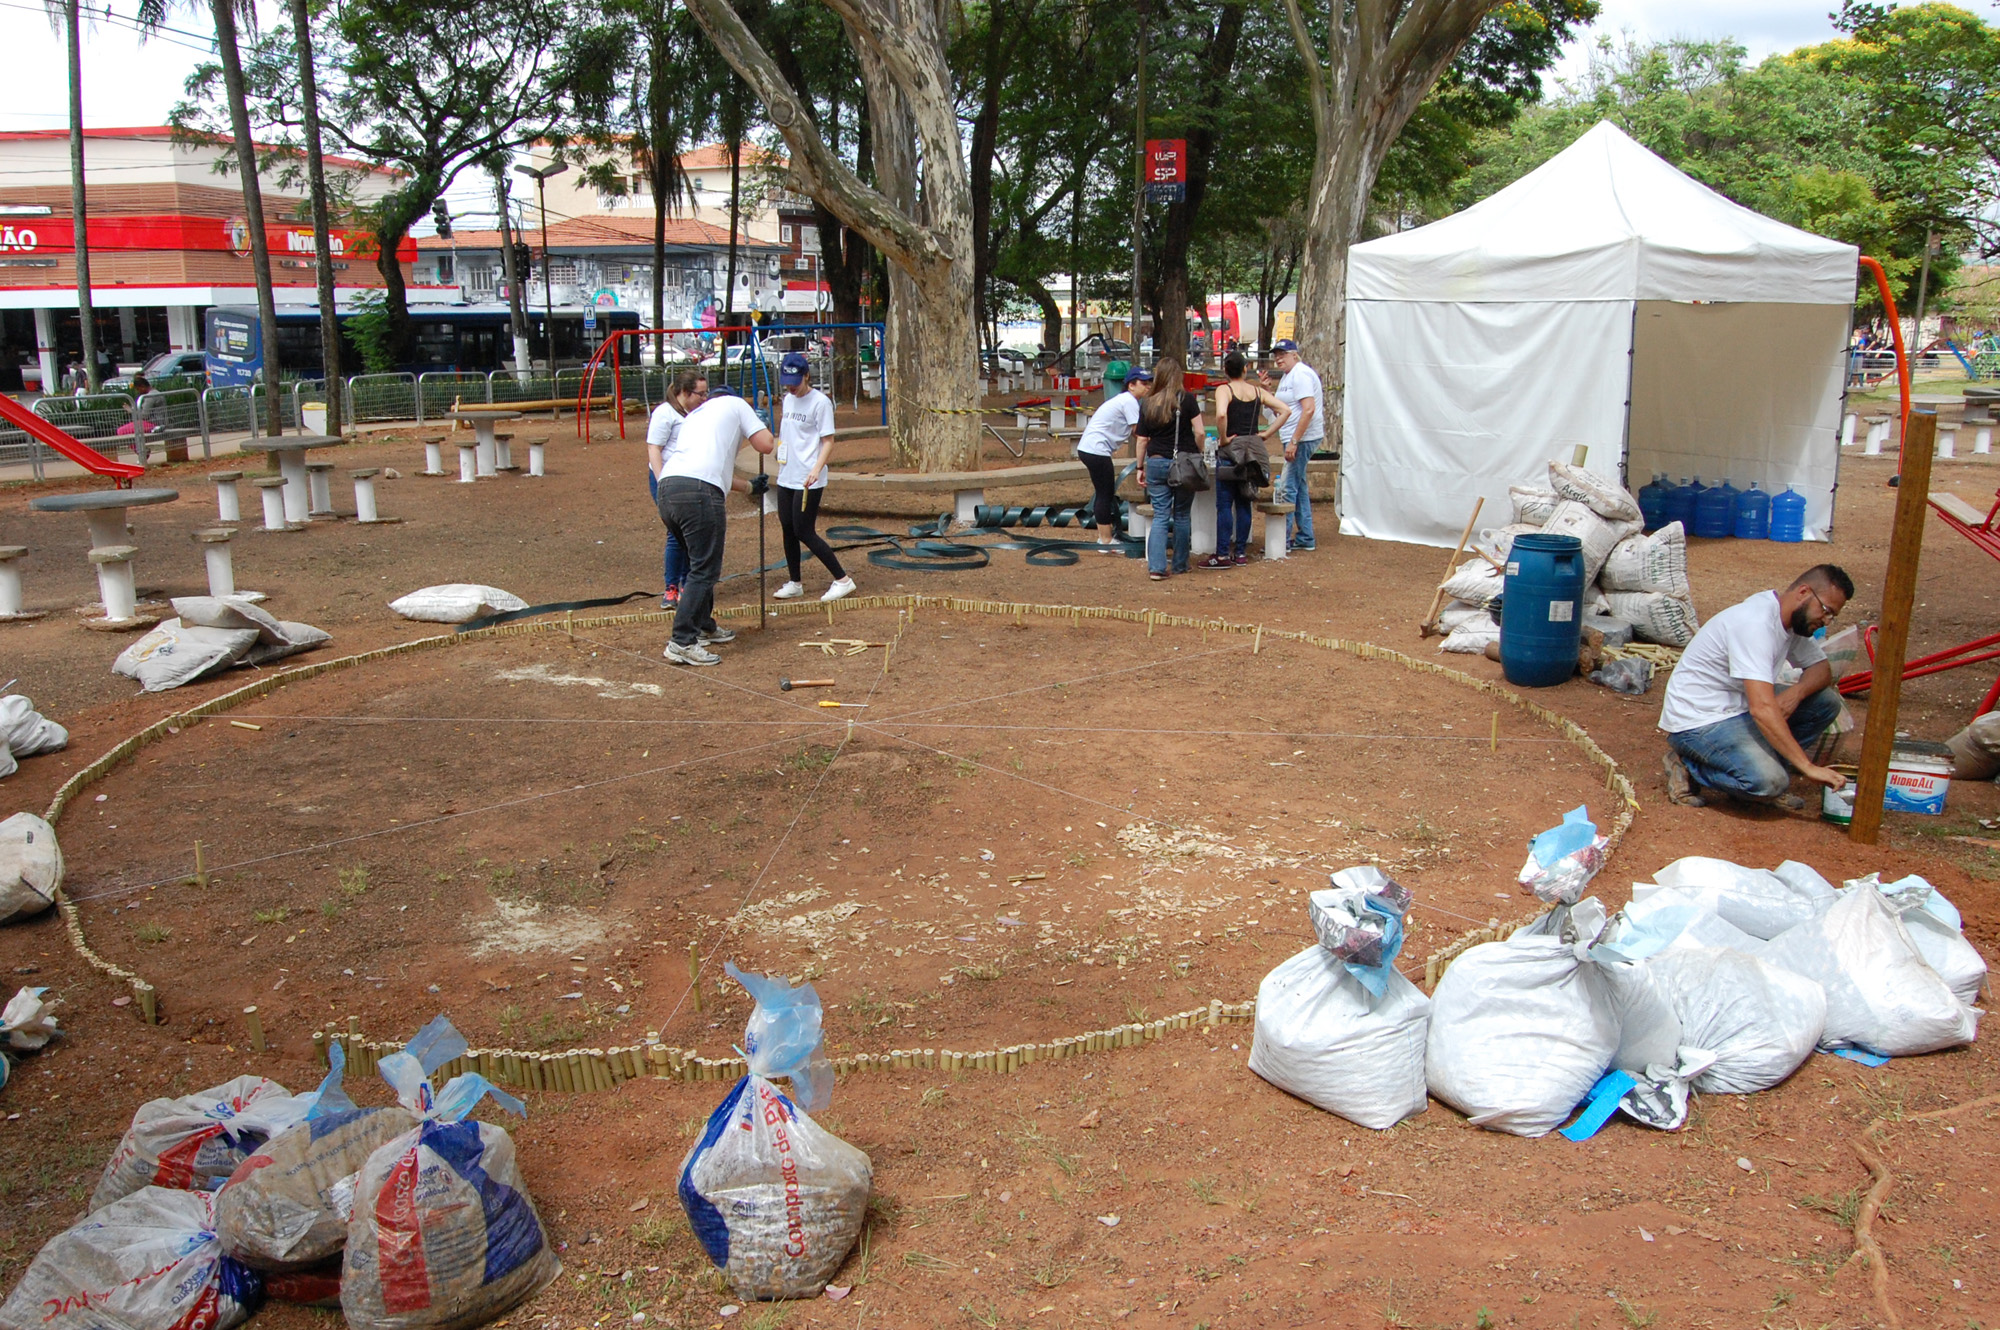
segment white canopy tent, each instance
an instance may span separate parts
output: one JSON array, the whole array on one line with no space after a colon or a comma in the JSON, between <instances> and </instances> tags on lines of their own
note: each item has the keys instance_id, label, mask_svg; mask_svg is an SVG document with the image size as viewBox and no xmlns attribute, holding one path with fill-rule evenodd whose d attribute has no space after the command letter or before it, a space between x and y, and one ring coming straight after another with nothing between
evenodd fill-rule
<instances>
[{"instance_id":1,"label":"white canopy tent","mask_svg":"<svg viewBox=\"0 0 2000 1330\"><path fill-rule=\"evenodd\" d=\"M1341 532L1443 546L1455 542L1478 495L1486 497L1481 526L1508 521L1507 486L1546 483L1546 464L1588 444L1588 467L1636 489L1658 472L1780 493L1789 486L1805 496L1807 538L1824 539L1830 529L1847 345L1857 278L1857 249L1778 223L1701 186L1604 121L1536 171L1462 212L1424 227L1353 247L1348 267Z\"/></svg>"}]
</instances>

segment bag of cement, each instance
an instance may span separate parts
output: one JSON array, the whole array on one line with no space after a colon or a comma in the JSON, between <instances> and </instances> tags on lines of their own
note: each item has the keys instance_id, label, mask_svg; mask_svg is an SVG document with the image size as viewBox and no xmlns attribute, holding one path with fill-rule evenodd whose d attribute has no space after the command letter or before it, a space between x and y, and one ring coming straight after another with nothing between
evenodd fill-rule
<instances>
[{"instance_id":1,"label":"bag of cement","mask_svg":"<svg viewBox=\"0 0 2000 1330\"><path fill-rule=\"evenodd\" d=\"M1483 559L1476 557L1462 564L1449 575L1441 586L1446 595L1475 609L1485 609L1503 593L1503 579L1499 571Z\"/></svg>"},{"instance_id":2,"label":"bag of cement","mask_svg":"<svg viewBox=\"0 0 2000 1330\"><path fill-rule=\"evenodd\" d=\"M1662 593L1606 592L1611 614L1634 625L1634 634L1642 641L1682 649L1690 643L1699 627L1699 619L1692 601Z\"/></svg>"},{"instance_id":3,"label":"bag of cement","mask_svg":"<svg viewBox=\"0 0 2000 1330\"><path fill-rule=\"evenodd\" d=\"M1607 592L1654 592L1689 599L1691 592L1687 573L1685 533L1681 523L1674 520L1651 533L1628 536L1612 548L1600 575L1600 583Z\"/></svg>"},{"instance_id":4,"label":"bag of cement","mask_svg":"<svg viewBox=\"0 0 2000 1330\"><path fill-rule=\"evenodd\" d=\"M353 1179L341 1279L341 1308L350 1330L467 1330L505 1315L562 1273L520 1173L511 1136L497 1127L467 1117L488 1094L506 1110L525 1117L525 1106L476 1073L460 1074L433 1095L424 1064L438 1065L465 1052L466 1044L443 1016L434 1019L408 1048L383 1059L379 1069L417 1125L377 1148Z\"/></svg>"},{"instance_id":5,"label":"bag of cement","mask_svg":"<svg viewBox=\"0 0 2000 1330\"><path fill-rule=\"evenodd\" d=\"M677 1192L696 1238L739 1296L760 1300L817 1297L859 1238L872 1185L872 1167L866 1154L817 1125L807 1113L825 1108L832 1090L831 1068L823 1054L820 1001L810 984L794 988L781 979L746 974L731 964L726 969L756 999L743 1047L750 1069L708 1119L704 1134L683 1160ZM771 1083L779 1075L789 1079L793 1094L788 1098Z\"/></svg>"},{"instance_id":6,"label":"bag of cement","mask_svg":"<svg viewBox=\"0 0 2000 1330\"><path fill-rule=\"evenodd\" d=\"M389 603L389 609L403 617L425 622L462 623L488 614L508 612L527 608L527 602L500 589L479 584L446 584L420 589Z\"/></svg>"},{"instance_id":7,"label":"bag of cement","mask_svg":"<svg viewBox=\"0 0 2000 1330\"><path fill-rule=\"evenodd\" d=\"M167 691L232 667L259 640L256 629L221 629L186 625L177 618L167 620L128 646L113 662L114 673L139 681L146 692Z\"/></svg>"},{"instance_id":8,"label":"bag of cement","mask_svg":"<svg viewBox=\"0 0 2000 1330\"><path fill-rule=\"evenodd\" d=\"M256 666L323 644L330 639L330 634L314 626L297 622L279 620L251 601L238 597L174 597L172 604L182 623L189 626L232 631L254 629L257 635L252 645L238 656L239 663Z\"/></svg>"},{"instance_id":9,"label":"bag of cement","mask_svg":"<svg viewBox=\"0 0 2000 1330\"><path fill-rule=\"evenodd\" d=\"M1845 883L1846 888L1874 887L1901 919L1921 955L1964 1003L1975 1004L1986 981L1988 966L1980 954L1962 935L1962 919L1956 907L1924 878L1913 874L1891 883L1882 883L1878 873Z\"/></svg>"},{"instance_id":10,"label":"bag of cement","mask_svg":"<svg viewBox=\"0 0 2000 1330\"><path fill-rule=\"evenodd\" d=\"M358 1108L340 1087L346 1055L337 1041L329 1046L330 1068L303 1120L274 1136L238 1166L217 1196L216 1230L229 1256L269 1272L303 1272L338 1256L346 1238L348 1218L331 1200L335 1187L354 1176L379 1147L417 1126L417 1117L400 1107ZM427 1074L456 1052L440 1057L433 1052L421 1058ZM274 1287L272 1293L292 1301L314 1301L284 1294Z\"/></svg>"},{"instance_id":11,"label":"bag of cement","mask_svg":"<svg viewBox=\"0 0 2000 1330\"><path fill-rule=\"evenodd\" d=\"M1612 550L1622 540L1643 528L1636 515L1630 520L1614 520L1605 518L1584 503L1574 500L1565 500L1559 504L1541 529L1545 534L1572 535L1580 540L1585 567L1585 585L1595 582Z\"/></svg>"},{"instance_id":12,"label":"bag of cement","mask_svg":"<svg viewBox=\"0 0 2000 1330\"><path fill-rule=\"evenodd\" d=\"M1635 904L1663 891L1687 896L1753 938L1766 941L1817 916L1833 904L1837 894L1831 884L1807 865L1787 860L1775 870L1754 869L1716 858L1690 856L1671 862L1655 874L1653 883L1633 883L1633 899Z\"/></svg>"},{"instance_id":13,"label":"bag of cement","mask_svg":"<svg viewBox=\"0 0 2000 1330\"><path fill-rule=\"evenodd\" d=\"M1490 613L1482 612L1479 617L1466 620L1450 630L1440 644L1439 651L1476 655L1484 653L1488 645L1497 643L1500 639L1500 626Z\"/></svg>"},{"instance_id":14,"label":"bag of cement","mask_svg":"<svg viewBox=\"0 0 2000 1330\"><path fill-rule=\"evenodd\" d=\"M1619 1049L1621 1030L1618 1003L1588 951L1604 921L1604 911L1593 898L1562 908L1504 941L1475 946L1454 960L1434 989L1426 1055L1429 1093L1467 1115L1471 1124L1531 1137L1540 1137L1561 1124L1592 1089Z\"/></svg>"},{"instance_id":15,"label":"bag of cement","mask_svg":"<svg viewBox=\"0 0 2000 1330\"><path fill-rule=\"evenodd\" d=\"M89 1215L49 1241L29 1266L19 1285L0 1307L0 1330L228 1330L247 1319L263 1300L260 1275L225 1256L212 1230L212 1197L206 1193L147 1186Z\"/></svg>"},{"instance_id":16,"label":"bag of cement","mask_svg":"<svg viewBox=\"0 0 2000 1330\"><path fill-rule=\"evenodd\" d=\"M60 750L67 746L69 735L64 727L37 712L29 698L15 693L0 697L0 745L16 759Z\"/></svg>"},{"instance_id":17,"label":"bag of cement","mask_svg":"<svg viewBox=\"0 0 2000 1330\"><path fill-rule=\"evenodd\" d=\"M51 908L63 880L64 862L53 828L39 816L23 811L0 821L0 924L31 917Z\"/></svg>"},{"instance_id":18,"label":"bag of cement","mask_svg":"<svg viewBox=\"0 0 2000 1330\"><path fill-rule=\"evenodd\" d=\"M1513 523L1502 527L1481 529L1474 543L1475 549L1489 559L1503 563L1508 559L1515 536L1540 531L1541 526L1522 523Z\"/></svg>"},{"instance_id":19,"label":"bag of cement","mask_svg":"<svg viewBox=\"0 0 2000 1330\"><path fill-rule=\"evenodd\" d=\"M1448 602L1438 615L1437 626L1448 633L1465 624L1488 621L1492 617L1485 608L1463 601L1453 599Z\"/></svg>"},{"instance_id":20,"label":"bag of cement","mask_svg":"<svg viewBox=\"0 0 2000 1330\"><path fill-rule=\"evenodd\" d=\"M1683 1043L1712 1052L1716 1059L1694 1082L1695 1089L1711 1093L1749 1094L1777 1086L1808 1058L1823 1036L1827 1014L1827 995L1817 982L1732 948L1675 946L1653 956L1644 964L1671 1003L1681 1023Z\"/></svg>"},{"instance_id":21,"label":"bag of cement","mask_svg":"<svg viewBox=\"0 0 2000 1330\"><path fill-rule=\"evenodd\" d=\"M176 1099L157 1099L142 1105L108 1162L90 1204L93 1212L150 1185L211 1192L223 1185L238 1166L272 1136L297 1122L310 1105L271 1080L246 1075L209 1089Z\"/></svg>"},{"instance_id":22,"label":"bag of cement","mask_svg":"<svg viewBox=\"0 0 2000 1330\"><path fill-rule=\"evenodd\" d=\"M1512 507L1512 524L1538 528L1547 521L1561 499L1554 490L1540 487L1511 485L1508 492Z\"/></svg>"},{"instance_id":23,"label":"bag of cement","mask_svg":"<svg viewBox=\"0 0 2000 1330\"><path fill-rule=\"evenodd\" d=\"M1922 956L1906 927L1879 891L1864 888L1844 890L1826 911L1756 946L1757 957L1820 983L1828 998L1824 1044L1859 1048L1887 1056L1915 1055L1969 1043L1976 1037L1980 1012L1960 999Z\"/></svg>"},{"instance_id":24,"label":"bag of cement","mask_svg":"<svg viewBox=\"0 0 2000 1330\"><path fill-rule=\"evenodd\" d=\"M1641 520L1642 514L1635 497L1616 482L1582 467L1560 462L1550 462L1548 469L1550 484L1555 494L1562 499L1580 502L1605 519L1616 522L1635 522Z\"/></svg>"},{"instance_id":25,"label":"bag of cement","mask_svg":"<svg viewBox=\"0 0 2000 1330\"><path fill-rule=\"evenodd\" d=\"M1608 843L1588 817L1587 806L1580 806L1566 814L1562 822L1532 838L1530 852L1516 881L1549 905L1572 905L1581 897L1585 887L1602 867Z\"/></svg>"}]
</instances>

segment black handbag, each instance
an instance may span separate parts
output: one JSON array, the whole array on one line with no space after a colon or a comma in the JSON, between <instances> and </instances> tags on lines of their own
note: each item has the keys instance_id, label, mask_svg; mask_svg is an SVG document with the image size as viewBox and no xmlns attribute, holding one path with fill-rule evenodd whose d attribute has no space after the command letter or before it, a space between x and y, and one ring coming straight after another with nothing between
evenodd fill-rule
<instances>
[{"instance_id":1,"label":"black handbag","mask_svg":"<svg viewBox=\"0 0 2000 1330\"><path fill-rule=\"evenodd\" d=\"M1168 488L1196 493L1205 492L1213 487L1203 455L1196 452L1176 452L1171 461L1167 480Z\"/></svg>"}]
</instances>

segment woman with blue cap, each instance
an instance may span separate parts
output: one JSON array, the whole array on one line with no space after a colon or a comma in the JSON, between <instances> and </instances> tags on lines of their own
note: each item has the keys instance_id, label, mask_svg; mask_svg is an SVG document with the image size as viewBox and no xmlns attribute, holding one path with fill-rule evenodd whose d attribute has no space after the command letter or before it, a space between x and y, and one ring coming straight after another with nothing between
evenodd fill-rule
<instances>
[{"instance_id":1,"label":"woman with blue cap","mask_svg":"<svg viewBox=\"0 0 2000 1330\"><path fill-rule=\"evenodd\" d=\"M826 483L835 413L828 397L811 385L810 363L802 353L787 353L780 363L780 381L783 389L777 486L778 507L789 580L773 594L780 600L803 596L801 549L803 544L835 578L820 600L837 601L857 589L829 544L816 531L817 514Z\"/></svg>"}]
</instances>

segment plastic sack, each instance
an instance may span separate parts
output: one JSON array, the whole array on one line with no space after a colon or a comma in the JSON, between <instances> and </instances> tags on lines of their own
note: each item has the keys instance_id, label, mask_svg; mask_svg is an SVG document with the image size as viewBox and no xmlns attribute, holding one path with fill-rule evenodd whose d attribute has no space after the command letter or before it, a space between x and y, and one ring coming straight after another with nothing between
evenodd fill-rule
<instances>
[{"instance_id":1,"label":"plastic sack","mask_svg":"<svg viewBox=\"0 0 2000 1330\"><path fill-rule=\"evenodd\" d=\"M425 622L462 623L489 614L515 611L527 608L527 602L503 590L480 584L444 584L420 589L390 602L389 608L402 617Z\"/></svg>"},{"instance_id":2,"label":"plastic sack","mask_svg":"<svg viewBox=\"0 0 2000 1330\"><path fill-rule=\"evenodd\" d=\"M1551 462L1548 466L1549 481L1553 490L1560 498L1582 503L1602 518L1617 522L1636 522L1641 520L1641 511L1635 498L1615 481L1581 467L1567 463Z\"/></svg>"},{"instance_id":3,"label":"plastic sack","mask_svg":"<svg viewBox=\"0 0 2000 1330\"><path fill-rule=\"evenodd\" d=\"M1715 892L1656 891L1635 899L1616 915L1597 945L1597 952L1631 961L1642 960L1672 947L1726 947L1747 952L1761 941L1715 914Z\"/></svg>"},{"instance_id":4,"label":"plastic sack","mask_svg":"<svg viewBox=\"0 0 2000 1330\"><path fill-rule=\"evenodd\" d=\"M67 746L69 736L66 728L35 711L30 699L17 693L0 697L0 748L4 748L17 758L57 751Z\"/></svg>"},{"instance_id":5,"label":"plastic sack","mask_svg":"<svg viewBox=\"0 0 2000 1330\"><path fill-rule=\"evenodd\" d=\"M1632 895L1635 903L1662 891L1693 895L1697 902L1755 939L1768 940L1819 915L1835 901L1835 888L1809 866L1787 860L1775 870L1754 869L1716 858L1693 856L1675 860L1656 873L1652 884L1634 883Z\"/></svg>"},{"instance_id":6,"label":"plastic sack","mask_svg":"<svg viewBox=\"0 0 2000 1330\"><path fill-rule=\"evenodd\" d=\"M1615 546L1622 540L1641 531L1641 523L1636 514L1629 520L1606 519L1584 503L1574 500L1566 500L1558 505L1542 528L1544 534L1569 535L1579 538L1585 569L1585 585L1596 582L1600 572Z\"/></svg>"},{"instance_id":7,"label":"plastic sack","mask_svg":"<svg viewBox=\"0 0 2000 1330\"><path fill-rule=\"evenodd\" d=\"M1682 523L1674 520L1650 534L1631 535L1622 540L1612 549L1600 573L1600 582L1606 592L1665 594L1685 600L1692 597L1686 562L1686 539Z\"/></svg>"},{"instance_id":8,"label":"plastic sack","mask_svg":"<svg viewBox=\"0 0 2000 1330\"><path fill-rule=\"evenodd\" d=\"M1424 1110L1427 1104L1426 1052L1432 1004L1415 985L1390 968L1381 993L1371 992L1344 962L1320 945L1310 946L1274 968L1260 983L1249 1069L1276 1087L1358 1125L1381 1130Z\"/></svg>"},{"instance_id":9,"label":"plastic sack","mask_svg":"<svg viewBox=\"0 0 2000 1330\"><path fill-rule=\"evenodd\" d=\"M0 924L31 917L49 909L63 880L64 862L55 832L48 822L33 814L22 812L0 821Z\"/></svg>"},{"instance_id":10,"label":"plastic sack","mask_svg":"<svg viewBox=\"0 0 2000 1330\"><path fill-rule=\"evenodd\" d=\"M1653 671L1651 662L1641 657L1622 657L1604 661L1602 665L1588 676L1591 682L1625 695L1638 696L1645 694L1648 689Z\"/></svg>"},{"instance_id":11,"label":"plastic sack","mask_svg":"<svg viewBox=\"0 0 2000 1330\"><path fill-rule=\"evenodd\" d=\"M1685 1043L1713 1052L1715 1061L1693 1081L1696 1089L1708 1093L1750 1094L1782 1084L1811 1054L1825 1032L1827 997L1819 983L1732 948L1675 946L1652 957L1645 965L1669 999L1681 1023Z\"/></svg>"},{"instance_id":12,"label":"plastic sack","mask_svg":"<svg viewBox=\"0 0 2000 1330\"><path fill-rule=\"evenodd\" d=\"M330 634L310 624L279 620L250 600L239 597L173 597L172 606L184 625L230 631L255 630L257 637L238 657L238 663L255 666L318 646L330 640Z\"/></svg>"},{"instance_id":13,"label":"plastic sack","mask_svg":"<svg viewBox=\"0 0 2000 1330\"><path fill-rule=\"evenodd\" d=\"M1969 1043L1976 1037L1980 1012L1963 1002L1921 955L1905 925L1877 890L1844 890L1825 912L1757 946L1757 957L1820 983L1827 996L1827 1020L1822 1042L1835 1046L1851 1046L1888 1056L1916 1055Z\"/></svg>"},{"instance_id":14,"label":"plastic sack","mask_svg":"<svg viewBox=\"0 0 2000 1330\"><path fill-rule=\"evenodd\" d=\"M1488 559L1504 563L1511 552L1512 543L1518 535L1536 532L1541 529L1541 524L1512 523L1496 528L1481 528L1473 547ZM1497 596L1501 593L1496 586L1493 594Z\"/></svg>"},{"instance_id":15,"label":"plastic sack","mask_svg":"<svg viewBox=\"0 0 2000 1330\"><path fill-rule=\"evenodd\" d=\"M139 681L144 692L167 691L230 668L258 642L256 629L226 629L191 626L176 618L167 620L128 646L113 662L113 673Z\"/></svg>"},{"instance_id":16,"label":"plastic sack","mask_svg":"<svg viewBox=\"0 0 2000 1330\"><path fill-rule=\"evenodd\" d=\"M263 1298L259 1274L225 1256L212 1230L212 1197L205 1193L147 1186L97 1211L50 1240L35 1258L13 1292L0 1307L0 1330L227 1330L249 1318Z\"/></svg>"},{"instance_id":17,"label":"plastic sack","mask_svg":"<svg viewBox=\"0 0 2000 1330\"><path fill-rule=\"evenodd\" d=\"M1987 979L1988 965L1975 947L1963 938L1960 912L1923 877L1912 874L1891 883L1881 883L1879 874L1870 874L1865 878L1848 882L1846 887L1873 886L1901 919L1919 953L1960 999L1969 1005L1975 1004Z\"/></svg>"},{"instance_id":18,"label":"plastic sack","mask_svg":"<svg viewBox=\"0 0 2000 1330\"><path fill-rule=\"evenodd\" d=\"M1601 868L1609 839L1598 834L1585 806L1580 806L1566 814L1562 823L1538 834L1531 843L1530 853L1517 880L1544 902L1553 905L1572 905L1581 897L1585 887Z\"/></svg>"},{"instance_id":19,"label":"plastic sack","mask_svg":"<svg viewBox=\"0 0 2000 1330\"><path fill-rule=\"evenodd\" d=\"M335 1188L358 1172L377 1148L417 1126L416 1116L401 1107L358 1108L341 1087L346 1057L342 1045L336 1041L327 1048L331 1066L302 1121L277 1134L238 1165L216 1197L216 1229L229 1256L267 1272L304 1272L341 1253L349 1219L333 1202ZM271 1294L293 1301L319 1301L283 1293L274 1287Z\"/></svg>"},{"instance_id":20,"label":"plastic sack","mask_svg":"<svg viewBox=\"0 0 2000 1330\"><path fill-rule=\"evenodd\" d=\"M1712 1065L1715 1055L1700 1048L1681 1048L1671 1061L1650 1065L1638 1071L1610 1070L1593 1086L1578 1118L1560 1133L1574 1142L1589 1139L1616 1112L1621 1112L1642 1125L1662 1130L1678 1130L1687 1120L1692 1083Z\"/></svg>"},{"instance_id":21,"label":"plastic sack","mask_svg":"<svg viewBox=\"0 0 2000 1330\"><path fill-rule=\"evenodd\" d=\"M220 1187L240 1163L273 1135L298 1121L309 1106L277 1083L261 1077L243 1076L186 1097L153 1100L141 1106L107 1164L89 1207L93 1212L149 1185L210 1192Z\"/></svg>"},{"instance_id":22,"label":"plastic sack","mask_svg":"<svg viewBox=\"0 0 2000 1330\"><path fill-rule=\"evenodd\" d=\"M744 974L732 964L726 970L757 999L743 1046L750 1068L710 1116L703 1135L682 1161L676 1190L695 1236L739 1296L760 1300L817 1297L859 1238L872 1185L872 1166L866 1154L818 1126L801 1106L806 1099L823 1108L831 1092L830 1066L821 1079L820 1002L810 984L794 988L781 979ZM789 1076L799 1101L781 1094L769 1077Z\"/></svg>"},{"instance_id":23,"label":"plastic sack","mask_svg":"<svg viewBox=\"0 0 2000 1330\"><path fill-rule=\"evenodd\" d=\"M15 1051L32 1051L41 1049L61 1033L58 1020L52 1013L61 1000L45 1001L43 995L48 991L46 987L23 987L0 1010L0 1046Z\"/></svg>"},{"instance_id":24,"label":"plastic sack","mask_svg":"<svg viewBox=\"0 0 2000 1330\"><path fill-rule=\"evenodd\" d=\"M1509 487L1508 493L1512 508L1512 524L1538 528L1547 521L1561 498L1555 490L1541 487L1516 485Z\"/></svg>"},{"instance_id":25,"label":"plastic sack","mask_svg":"<svg viewBox=\"0 0 2000 1330\"><path fill-rule=\"evenodd\" d=\"M1473 558L1450 572L1441 586L1447 596L1476 608L1486 608L1502 595L1504 581L1500 572L1482 558Z\"/></svg>"},{"instance_id":26,"label":"plastic sack","mask_svg":"<svg viewBox=\"0 0 2000 1330\"><path fill-rule=\"evenodd\" d=\"M1475 655L1483 654L1488 646L1500 641L1500 626L1491 613L1482 611L1476 618L1468 619L1449 630L1439 647L1439 651Z\"/></svg>"},{"instance_id":27,"label":"plastic sack","mask_svg":"<svg viewBox=\"0 0 2000 1330\"><path fill-rule=\"evenodd\" d=\"M462 1074L434 1093L424 1067L440 1065L467 1050L463 1039L441 1015L424 1028L404 1051L384 1057L378 1069L419 1124L375 1150L354 1178L341 1277L341 1308L350 1330L467 1330L503 1316L562 1273L516 1163L514 1144L505 1130L466 1117L488 1094L509 1111L525 1115L524 1106L476 1073ZM328 1197L338 1209L341 1195Z\"/></svg>"},{"instance_id":28,"label":"plastic sack","mask_svg":"<svg viewBox=\"0 0 2000 1330\"><path fill-rule=\"evenodd\" d=\"M1700 626L1699 617L1691 600L1662 593L1608 592L1606 596L1612 615L1633 624L1635 634L1641 641L1683 649L1691 642Z\"/></svg>"},{"instance_id":29,"label":"plastic sack","mask_svg":"<svg viewBox=\"0 0 2000 1330\"><path fill-rule=\"evenodd\" d=\"M1492 616L1485 608L1454 599L1447 603L1438 615L1437 626L1448 634L1467 623L1493 623Z\"/></svg>"},{"instance_id":30,"label":"plastic sack","mask_svg":"<svg viewBox=\"0 0 2000 1330\"><path fill-rule=\"evenodd\" d=\"M1320 945L1345 965L1372 995L1380 996L1403 942L1403 918L1413 899L1412 893L1372 865L1361 865L1330 874L1330 887L1310 893L1307 911Z\"/></svg>"}]
</instances>

